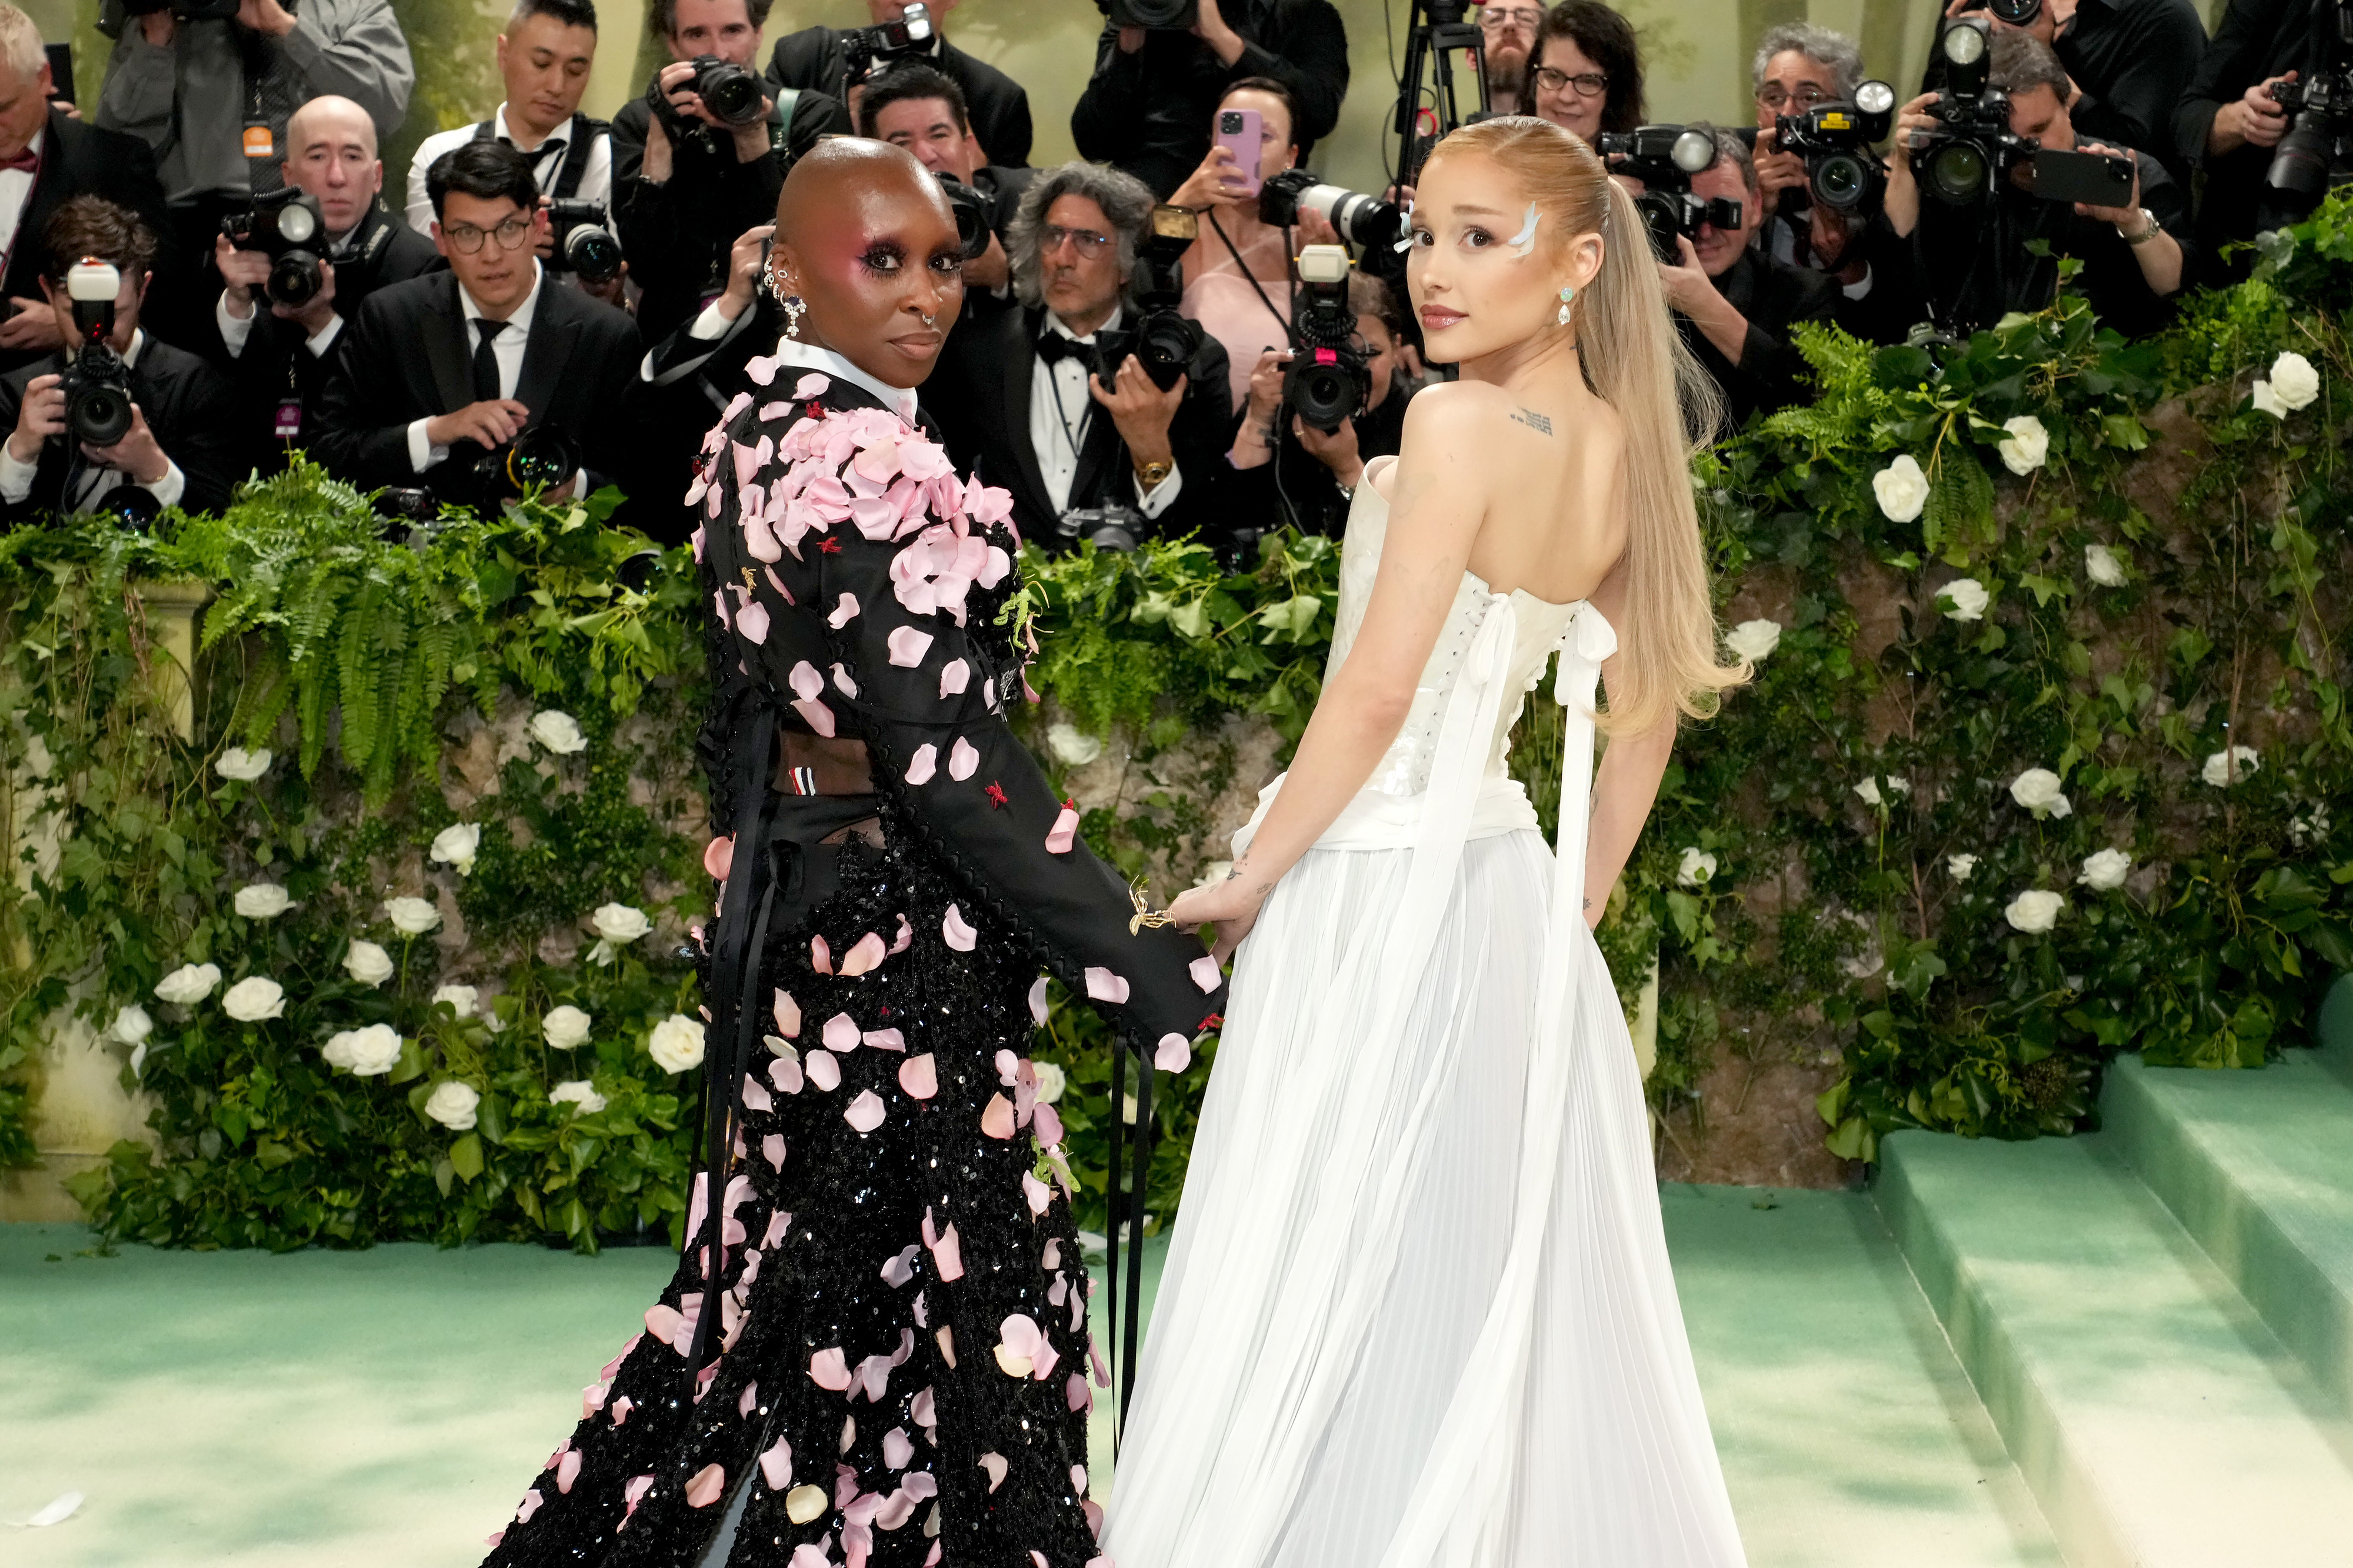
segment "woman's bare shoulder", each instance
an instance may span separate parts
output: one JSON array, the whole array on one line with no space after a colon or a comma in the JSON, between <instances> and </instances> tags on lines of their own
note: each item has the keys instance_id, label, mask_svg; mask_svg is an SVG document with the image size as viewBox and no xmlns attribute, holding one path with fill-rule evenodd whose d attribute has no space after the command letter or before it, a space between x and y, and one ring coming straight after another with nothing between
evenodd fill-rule
<instances>
[{"instance_id":1,"label":"woman's bare shoulder","mask_svg":"<svg viewBox=\"0 0 2353 1568\"><path fill-rule=\"evenodd\" d=\"M1455 381L1430 384L1413 395L1407 405L1404 424L1405 438L1449 442L1493 428L1494 422L1508 416L1514 405L1511 395L1500 386L1482 382Z\"/></svg>"}]
</instances>

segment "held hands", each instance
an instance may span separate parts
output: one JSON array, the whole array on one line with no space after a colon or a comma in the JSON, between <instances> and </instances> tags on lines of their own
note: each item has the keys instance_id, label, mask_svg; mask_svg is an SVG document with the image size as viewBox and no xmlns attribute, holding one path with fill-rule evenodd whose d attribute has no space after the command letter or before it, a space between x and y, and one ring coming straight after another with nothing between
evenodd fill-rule
<instances>
[{"instance_id":1,"label":"held hands","mask_svg":"<svg viewBox=\"0 0 2353 1568\"><path fill-rule=\"evenodd\" d=\"M82 454L94 464L121 472L140 486L152 486L165 478L170 469L170 461L156 441L139 406L133 402L131 427L119 442L104 447L83 443ZM62 395L58 400L62 416Z\"/></svg>"},{"instance_id":2,"label":"held hands","mask_svg":"<svg viewBox=\"0 0 2353 1568\"><path fill-rule=\"evenodd\" d=\"M759 287L761 275L776 225L769 223L748 228L734 241L731 248L726 288L716 302L720 314L732 323L752 304Z\"/></svg>"},{"instance_id":3,"label":"held hands","mask_svg":"<svg viewBox=\"0 0 2353 1568\"><path fill-rule=\"evenodd\" d=\"M65 340L57 323L55 313L45 300L16 296L7 301L16 313L0 320L0 349L48 351L62 347Z\"/></svg>"},{"instance_id":4,"label":"held hands","mask_svg":"<svg viewBox=\"0 0 2353 1568\"><path fill-rule=\"evenodd\" d=\"M430 446L448 448L460 439L471 440L487 449L493 449L513 439L523 429L529 412L525 405L512 399L481 400L427 420L425 432Z\"/></svg>"},{"instance_id":5,"label":"held hands","mask_svg":"<svg viewBox=\"0 0 2353 1568\"><path fill-rule=\"evenodd\" d=\"M1110 414L1122 438L1137 463L1166 460L1172 455L1167 433L1189 383L1183 374L1166 392L1157 387L1145 372L1136 357L1131 353L1118 366L1113 385L1107 389L1099 377L1090 377L1089 395Z\"/></svg>"},{"instance_id":6,"label":"held hands","mask_svg":"<svg viewBox=\"0 0 2353 1568\"><path fill-rule=\"evenodd\" d=\"M1214 956L1222 966L1251 931L1272 882L1260 882L1245 876L1240 865L1224 879L1195 888L1177 896L1166 911L1180 928L1193 928L1207 922L1216 925Z\"/></svg>"}]
</instances>

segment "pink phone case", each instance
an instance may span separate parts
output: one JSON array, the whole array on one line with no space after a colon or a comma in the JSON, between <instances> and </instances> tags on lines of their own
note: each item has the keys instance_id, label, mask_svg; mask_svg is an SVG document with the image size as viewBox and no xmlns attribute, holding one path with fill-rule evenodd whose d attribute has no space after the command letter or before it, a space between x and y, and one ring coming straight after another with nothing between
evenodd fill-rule
<instances>
[{"instance_id":1,"label":"pink phone case","mask_svg":"<svg viewBox=\"0 0 2353 1568\"><path fill-rule=\"evenodd\" d=\"M1218 133L1214 144L1228 148L1232 153L1239 170L1249 181L1248 195L1255 196L1261 188L1261 117L1259 111L1249 110L1219 110L1218 113Z\"/></svg>"}]
</instances>

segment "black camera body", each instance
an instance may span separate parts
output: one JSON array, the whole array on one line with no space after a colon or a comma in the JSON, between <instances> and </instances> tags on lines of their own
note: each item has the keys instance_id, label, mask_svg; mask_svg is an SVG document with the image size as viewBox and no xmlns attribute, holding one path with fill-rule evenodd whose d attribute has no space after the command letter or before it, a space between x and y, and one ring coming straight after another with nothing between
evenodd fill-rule
<instances>
[{"instance_id":1,"label":"black camera body","mask_svg":"<svg viewBox=\"0 0 2353 1568\"><path fill-rule=\"evenodd\" d=\"M1325 218L1345 239L1364 248L1377 250L1403 237L1404 214L1394 203L1324 182L1305 168L1285 170L1265 181L1259 198L1261 220L1273 226L1285 227L1295 226L1301 212L1313 212Z\"/></svg>"},{"instance_id":2,"label":"black camera body","mask_svg":"<svg viewBox=\"0 0 2353 1568\"><path fill-rule=\"evenodd\" d=\"M87 257L69 268L66 280L78 337L58 385L66 403L68 430L74 440L95 447L110 447L121 440L131 428L133 412L128 368L110 342L115 324L115 302L121 288L121 274L113 265Z\"/></svg>"},{"instance_id":3,"label":"black camera body","mask_svg":"<svg viewBox=\"0 0 2353 1568\"><path fill-rule=\"evenodd\" d=\"M943 171L934 172L948 200L957 226L961 254L967 263L986 254L992 236L989 202L980 192Z\"/></svg>"},{"instance_id":4,"label":"black camera body","mask_svg":"<svg viewBox=\"0 0 2353 1568\"><path fill-rule=\"evenodd\" d=\"M604 205L589 200L555 198L545 204L553 236L553 251L546 263L551 270L574 272L587 282L605 284L620 275L624 252L611 230Z\"/></svg>"},{"instance_id":5,"label":"black camera body","mask_svg":"<svg viewBox=\"0 0 2353 1568\"><path fill-rule=\"evenodd\" d=\"M1652 124L1626 132L1604 132L1595 137L1594 147L1614 171L1641 181L1646 189L1633 198L1658 260L1672 264L1680 260L1679 238L1695 237L1704 223L1723 229L1738 229L1744 218L1744 204L1729 198L1703 199L1691 193L1691 179L1714 166L1719 154L1715 139L1708 131L1678 124Z\"/></svg>"},{"instance_id":6,"label":"black camera body","mask_svg":"<svg viewBox=\"0 0 2353 1568\"><path fill-rule=\"evenodd\" d=\"M1096 0L1113 27L1141 27L1148 30L1189 31L1198 24L1199 0Z\"/></svg>"},{"instance_id":7,"label":"black camera body","mask_svg":"<svg viewBox=\"0 0 2353 1568\"><path fill-rule=\"evenodd\" d=\"M1097 507L1066 509L1056 520L1057 536L1067 542L1084 540L1101 549L1132 552L1146 532L1145 521L1138 509L1116 502L1106 502Z\"/></svg>"},{"instance_id":8,"label":"black camera body","mask_svg":"<svg viewBox=\"0 0 2353 1568\"><path fill-rule=\"evenodd\" d=\"M1982 16L1963 16L1946 22L1936 47L1945 68L1945 83L1930 110L1936 122L1909 153L1915 179L1929 196L1952 206L1972 206L1989 199L2013 168L2033 158L2037 143L2015 134L2010 127L2010 105L2007 92L1989 86L1990 26Z\"/></svg>"},{"instance_id":9,"label":"black camera body","mask_svg":"<svg viewBox=\"0 0 2353 1568\"><path fill-rule=\"evenodd\" d=\"M458 464L464 477L459 487L470 493L452 498L491 508L520 499L531 489L561 485L582 467L578 447L557 426L543 425L523 431L509 442L468 463Z\"/></svg>"},{"instance_id":10,"label":"black camera body","mask_svg":"<svg viewBox=\"0 0 2353 1568\"><path fill-rule=\"evenodd\" d=\"M1852 100L1820 103L1800 114L1779 116L1777 124L1778 149L1805 158L1811 198L1824 207L1843 213L1873 216L1883 204L1885 168L1871 148L1887 136L1892 127L1895 100L1893 88L1884 81L1870 80L1859 84Z\"/></svg>"},{"instance_id":11,"label":"black camera body","mask_svg":"<svg viewBox=\"0 0 2353 1568\"><path fill-rule=\"evenodd\" d=\"M122 10L126 16L134 17L168 9L181 21L233 20L240 9L237 0L126 0Z\"/></svg>"},{"instance_id":12,"label":"black camera body","mask_svg":"<svg viewBox=\"0 0 2353 1568\"><path fill-rule=\"evenodd\" d=\"M1283 405L1307 426L1328 435L1364 409L1370 395L1371 370L1357 331L1356 316L1348 300L1348 265L1345 254L1336 246L1308 246L1301 252L1297 264L1302 284L1295 298L1292 327L1293 354L1284 370Z\"/></svg>"},{"instance_id":13,"label":"black camera body","mask_svg":"<svg viewBox=\"0 0 2353 1568\"><path fill-rule=\"evenodd\" d=\"M2348 68L2347 46L2353 43L2353 4L2340 0L2335 10L2335 34L2326 62L2296 81L2274 81L2269 96L2293 117L2289 130L2281 138L2264 179L2269 204L2289 217L2306 216L2331 187L2353 180L2353 68Z\"/></svg>"},{"instance_id":14,"label":"black camera body","mask_svg":"<svg viewBox=\"0 0 2353 1568\"><path fill-rule=\"evenodd\" d=\"M848 30L840 36L847 64L847 84L863 83L872 73L907 57L929 53L936 35L927 5L918 0L906 5L899 20Z\"/></svg>"},{"instance_id":15,"label":"black camera body","mask_svg":"<svg viewBox=\"0 0 2353 1568\"><path fill-rule=\"evenodd\" d=\"M1181 261L1198 236L1198 216L1188 210L1163 205L1153 210L1150 228L1139 245L1133 289L1136 302L1136 325L1133 331L1113 334L1119 341L1105 352L1100 374L1107 384L1125 353L1133 353L1154 384L1165 392L1187 372L1208 340L1204 328L1178 311L1184 287Z\"/></svg>"},{"instance_id":16,"label":"black camera body","mask_svg":"<svg viewBox=\"0 0 2353 1568\"><path fill-rule=\"evenodd\" d=\"M722 123L732 128L749 124L762 118L766 92L761 77L746 68L710 54L692 58L695 74L682 87L696 93L711 114ZM657 69L647 94L649 110L675 142L694 127L671 105Z\"/></svg>"},{"instance_id":17,"label":"black camera body","mask_svg":"<svg viewBox=\"0 0 2353 1568\"><path fill-rule=\"evenodd\" d=\"M316 197L290 184L271 193L253 195L246 210L223 216L220 229L237 249L264 253L273 261L265 288L272 302L296 308L310 302L324 288L323 256L327 247L322 211Z\"/></svg>"}]
</instances>

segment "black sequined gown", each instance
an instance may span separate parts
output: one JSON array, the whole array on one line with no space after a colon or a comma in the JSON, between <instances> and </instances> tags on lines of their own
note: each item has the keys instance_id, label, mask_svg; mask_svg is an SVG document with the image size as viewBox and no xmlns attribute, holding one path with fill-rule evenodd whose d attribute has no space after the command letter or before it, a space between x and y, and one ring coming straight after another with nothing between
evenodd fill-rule
<instances>
[{"instance_id":1,"label":"black sequined gown","mask_svg":"<svg viewBox=\"0 0 2353 1568\"><path fill-rule=\"evenodd\" d=\"M773 377L772 397L739 402L712 437L689 502L702 510L698 547L713 607L714 717L702 740L716 825L735 829L712 860L724 880L705 974L715 1175L698 1180L681 1265L644 1324L584 1392L584 1416L495 1541L489 1564L697 1564L739 1507L728 1564L803 1568L1082 1568L1099 1559L1084 1466L1093 1357L1089 1289L1054 1142L1060 1127L1025 1057L1041 963L1095 1003L1148 1056L1172 1035L1187 1041L1224 1003L1221 983L1192 936L1132 925L1125 887L1068 831L1076 824L1004 723L1003 705L1022 699L1021 658L996 616L1016 583L1003 495L955 480L938 449L849 381L754 363ZM876 796L803 797L771 787L778 729L859 738L869 749ZM821 842L851 819L880 814L884 844Z\"/></svg>"}]
</instances>

